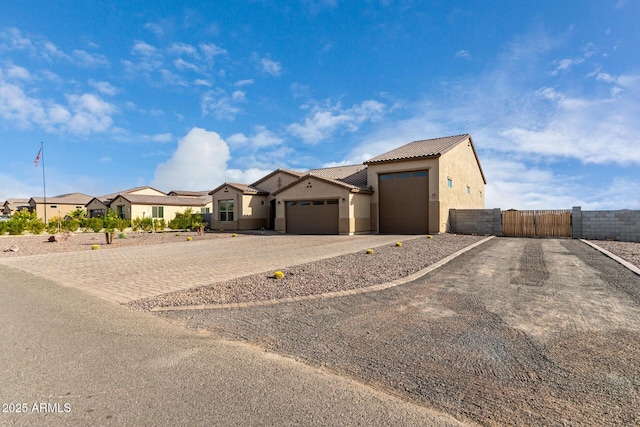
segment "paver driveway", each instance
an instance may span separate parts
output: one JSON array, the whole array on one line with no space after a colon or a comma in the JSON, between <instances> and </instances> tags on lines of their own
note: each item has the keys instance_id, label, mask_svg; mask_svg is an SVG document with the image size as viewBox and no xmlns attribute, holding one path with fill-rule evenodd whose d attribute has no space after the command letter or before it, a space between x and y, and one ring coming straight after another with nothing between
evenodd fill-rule
<instances>
[{"instance_id":1,"label":"paver driveway","mask_svg":"<svg viewBox=\"0 0 640 427\"><path fill-rule=\"evenodd\" d=\"M400 236L388 235L321 236L277 235L243 235L236 238L222 239L120 248L101 251L70 252L1 259L0 263L50 279L60 284L80 289L107 300L124 303L137 299L209 284L247 275L274 270L395 242ZM406 240L417 236L401 236Z\"/></svg>"}]
</instances>

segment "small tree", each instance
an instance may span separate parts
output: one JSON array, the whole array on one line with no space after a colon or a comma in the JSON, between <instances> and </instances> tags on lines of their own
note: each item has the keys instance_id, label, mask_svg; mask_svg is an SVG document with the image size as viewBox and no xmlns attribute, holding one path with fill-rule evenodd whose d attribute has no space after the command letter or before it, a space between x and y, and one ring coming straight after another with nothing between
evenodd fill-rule
<instances>
[{"instance_id":1,"label":"small tree","mask_svg":"<svg viewBox=\"0 0 640 427\"><path fill-rule=\"evenodd\" d=\"M72 218L81 222L86 216L86 211L83 209L76 209L68 214L68 216Z\"/></svg>"},{"instance_id":2,"label":"small tree","mask_svg":"<svg viewBox=\"0 0 640 427\"><path fill-rule=\"evenodd\" d=\"M103 219L103 225L105 233L106 243L110 244L112 243L116 228L118 227L120 220L118 213L114 211L109 211L107 215Z\"/></svg>"}]
</instances>

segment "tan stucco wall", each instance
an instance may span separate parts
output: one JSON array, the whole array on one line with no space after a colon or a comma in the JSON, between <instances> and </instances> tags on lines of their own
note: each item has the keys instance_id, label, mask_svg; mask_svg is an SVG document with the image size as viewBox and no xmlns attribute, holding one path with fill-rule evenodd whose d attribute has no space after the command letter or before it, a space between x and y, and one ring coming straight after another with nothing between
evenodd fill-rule
<instances>
[{"instance_id":1,"label":"tan stucco wall","mask_svg":"<svg viewBox=\"0 0 640 427\"><path fill-rule=\"evenodd\" d=\"M450 209L484 209L485 185L470 143L460 143L440 158L440 177L439 184L440 218L439 227L441 232L449 231L449 224L448 217ZM453 188L448 188L447 182L448 177L452 179ZM469 185L470 193L466 190ZM482 197L478 194L482 191Z\"/></svg>"},{"instance_id":2,"label":"tan stucco wall","mask_svg":"<svg viewBox=\"0 0 640 427\"><path fill-rule=\"evenodd\" d=\"M276 216L275 227L276 231L286 232L286 219L285 215L286 209L286 201L309 200L338 199L339 209L339 234L349 234L353 232L350 229L349 217L351 206L349 202L351 194L349 190L320 180L313 177L308 178L276 195ZM311 184L311 188L308 188L309 183ZM341 201L344 197L345 201Z\"/></svg>"},{"instance_id":3,"label":"tan stucco wall","mask_svg":"<svg viewBox=\"0 0 640 427\"><path fill-rule=\"evenodd\" d=\"M262 228L267 226L268 204L267 195L251 195L244 194L240 191L231 187L226 187L221 189L212 195L212 199L213 229L241 230L249 230ZM234 200L234 221L221 222L219 212L219 200Z\"/></svg>"},{"instance_id":4,"label":"tan stucco wall","mask_svg":"<svg viewBox=\"0 0 640 427\"><path fill-rule=\"evenodd\" d=\"M272 193L296 181L298 178L289 174L283 172L279 172L273 176L263 181L258 184L258 188L267 192ZM278 186L278 178L280 178L280 186Z\"/></svg>"},{"instance_id":5,"label":"tan stucco wall","mask_svg":"<svg viewBox=\"0 0 640 427\"><path fill-rule=\"evenodd\" d=\"M367 171L368 177L368 183L372 188L374 192L371 198L371 228L373 232L378 232L378 207L379 201L378 174L408 171L429 170L429 186L430 202L438 202L440 195L440 188L438 184L439 164L437 158L432 159L410 160L379 164L368 165ZM429 212L429 233L437 233L443 231L438 229L434 224L438 224L440 222L440 210L437 209L437 204L430 203Z\"/></svg>"},{"instance_id":6,"label":"tan stucco wall","mask_svg":"<svg viewBox=\"0 0 640 427\"><path fill-rule=\"evenodd\" d=\"M211 212L213 215L213 228L217 230L221 229L230 230L239 230L238 219L242 213L243 193L231 187L224 187L212 195L212 207ZM227 221L223 222L219 221L220 216L219 213L219 200L234 200L234 221Z\"/></svg>"},{"instance_id":7,"label":"tan stucco wall","mask_svg":"<svg viewBox=\"0 0 640 427\"><path fill-rule=\"evenodd\" d=\"M89 203L87 204L86 208L87 214L93 210L104 210L105 215L108 209L101 201L94 199Z\"/></svg>"},{"instance_id":8,"label":"tan stucco wall","mask_svg":"<svg viewBox=\"0 0 640 427\"><path fill-rule=\"evenodd\" d=\"M349 234L360 233L369 233L371 230L371 207L372 194L351 193L349 196Z\"/></svg>"},{"instance_id":9,"label":"tan stucco wall","mask_svg":"<svg viewBox=\"0 0 640 427\"><path fill-rule=\"evenodd\" d=\"M78 209L81 209L86 211L85 206L72 204L74 205L55 203L50 204L47 200L46 211L46 217L48 221L55 217L59 217L63 218L70 213ZM37 203L35 209L37 217L44 220L45 216L45 204ZM52 206L57 206L53 209ZM33 206L30 207L33 209Z\"/></svg>"}]
</instances>

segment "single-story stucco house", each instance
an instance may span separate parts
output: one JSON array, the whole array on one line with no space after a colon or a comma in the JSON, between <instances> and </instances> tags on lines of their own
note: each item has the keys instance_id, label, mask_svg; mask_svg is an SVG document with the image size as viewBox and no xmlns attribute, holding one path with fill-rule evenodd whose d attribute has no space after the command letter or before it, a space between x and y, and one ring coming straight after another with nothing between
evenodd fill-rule
<instances>
[{"instance_id":1,"label":"single-story stucco house","mask_svg":"<svg viewBox=\"0 0 640 427\"><path fill-rule=\"evenodd\" d=\"M140 186L142 187L137 187L93 198L86 206L87 212L89 217L101 217L106 215L109 209L110 204L118 195L123 194L152 195L163 196L166 194L152 187L146 186Z\"/></svg>"},{"instance_id":2,"label":"single-story stucco house","mask_svg":"<svg viewBox=\"0 0 640 427\"><path fill-rule=\"evenodd\" d=\"M93 197L82 193L70 193L46 198L46 205L44 197L32 197L29 201L29 210L36 213L37 217L44 220L46 216L47 221L55 217L65 218L70 213L79 209L84 210L86 205Z\"/></svg>"},{"instance_id":3,"label":"single-story stucco house","mask_svg":"<svg viewBox=\"0 0 640 427\"><path fill-rule=\"evenodd\" d=\"M368 233L419 234L447 232L449 209L484 209L484 189L486 181L472 138L469 134L415 141L370 159L362 164L310 170L305 173L280 169L251 184L225 183L210 192L213 204L213 228L240 230L265 228L282 232L304 234L345 234Z\"/></svg>"},{"instance_id":4,"label":"single-story stucco house","mask_svg":"<svg viewBox=\"0 0 640 427\"><path fill-rule=\"evenodd\" d=\"M175 218L176 213L181 213L189 208L195 213L206 212L207 209L211 210L212 200L208 197L188 197L161 195L120 194L113 199L109 205L109 209L117 212L121 218L132 220L136 218L142 218L165 219L167 222Z\"/></svg>"},{"instance_id":5,"label":"single-story stucco house","mask_svg":"<svg viewBox=\"0 0 640 427\"><path fill-rule=\"evenodd\" d=\"M6 200L3 204L2 215L12 216L15 212L22 210L29 210L30 206L29 203L29 199L10 198Z\"/></svg>"}]
</instances>

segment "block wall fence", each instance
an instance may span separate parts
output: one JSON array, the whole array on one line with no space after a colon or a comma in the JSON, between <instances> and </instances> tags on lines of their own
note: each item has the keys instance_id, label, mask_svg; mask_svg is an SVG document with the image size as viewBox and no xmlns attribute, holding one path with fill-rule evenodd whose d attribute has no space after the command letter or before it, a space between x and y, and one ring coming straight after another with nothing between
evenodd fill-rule
<instances>
[{"instance_id":1,"label":"block wall fence","mask_svg":"<svg viewBox=\"0 0 640 427\"><path fill-rule=\"evenodd\" d=\"M632 242L640 242L640 210L610 210L584 211L579 207L573 207L571 211L571 238L578 238L596 240L614 240ZM502 211L498 209L451 209L449 216L449 231L453 233L502 236Z\"/></svg>"}]
</instances>

